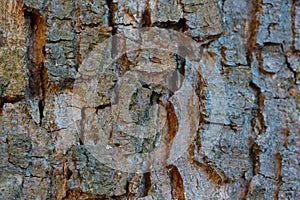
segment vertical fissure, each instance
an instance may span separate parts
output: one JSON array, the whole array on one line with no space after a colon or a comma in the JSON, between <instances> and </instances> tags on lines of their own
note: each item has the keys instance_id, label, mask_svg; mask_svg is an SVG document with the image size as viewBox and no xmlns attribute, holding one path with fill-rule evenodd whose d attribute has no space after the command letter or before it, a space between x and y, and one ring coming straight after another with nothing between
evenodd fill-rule
<instances>
[{"instance_id":1,"label":"vertical fissure","mask_svg":"<svg viewBox=\"0 0 300 200\"><path fill-rule=\"evenodd\" d=\"M260 0L258 1L252 1L251 10L251 19L249 28L250 32L248 38L248 43L247 56L247 60L248 64L250 64L252 59L252 52L257 49L256 44L257 40L256 39L258 32L259 22L259 18L261 14L262 10L261 6L261 2Z\"/></svg>"},{"instance_id":2,"label":"vertical fissure","mask_svg":"<svg viewBox=\"0 0 300 200\"><path fill-rule=\"evenodd\" d=\"M259 129L259 134L262 134L266 132L267 126L265 122L265 120L263 114L263 110L265 98L263 93L262 92L260 87L256 85L252 80L250 83L250 87L252 88L255 93L256 99L256 104L257 106L255 110L254 111L256 116L258 120L260 131Z\"/></svg>"},{"instance_id":3,"label":"vertical fissure","mask_svg":"<svg viewBox=\"0 0 300 200\"><path fill-rule=\"evenodd\" d=\"M169 171L169 175L171 183L172 193L172 199L183 200L185 200L184 191L184 189L183 180L179 171L177 167L173 165L166 166Z\"/></svg>"},{"instance_id":4,"label":"vertical fissure","mask_svg":"<svg viewBox=\"0 0 300 200\"><path fill-rule=\"evenodd\" d=\"M151 13L151 9L148 1L147 1L145 9L143 13L142 12L141 26L144 27L150 27L152 26Z\"/></svg>"},{"instance_id":5,"label":"vertical fissure","mask_svg":"<svg viewBox=\"0 0 300 200\"><path fill-rule=\"evenodd\" d=\"M144 197L148 196L152 185L151 180L151 173L149 172L145 172L147 173L143 173L142 180L142 187L140 187L140 191L138 197Z\"/></svg>"},{"instance_id":6,"label":"vertical fissure","mask_svg":"<svg viewBox=\"0 0 300 200\"><path fill-rule=\"evenodd\" d=\"M112 1L114 0L106 0L106 4L107 4L109 10L108 21L109 25L112 29L112 35L115 35L117 32L117 30L114 18L114 14L117 8L116 4Z\"/></svg>"},{"instance_id":7,"label":"vertical fissure","mask_svg":"<svg viewBox=\"0 0 300 200\"><path fill-rule=\"evenodd\" d=\"M168 101L165 106L165 108L167 112L167 119L168 133L168 139L171 144L172 142L175 137L179 127L178 120L176 115L174 106L173 105L170 101Z\"/></svg>"},{"instance_id":8,"label":"vertical fissure","mask_svg":"<svg viewBox=\"0 0 300 200\"><path fill-rule=\"evenodd\" d=\"M47 70L45 66L45 51L46 37L45 39L46 26L43 17L37 10L29 8L25 8L24 15L28 29L27 48L27 61L28 59L27 65L29 80L29 98L33 98L38 97L38 104L40 121L39 124L41 127L44 114L43 114L45 103L45 95L48 81Z\"/></svg>"},{"instance_id":9,"label":"vertical fissure","mask_svg":"<svg viewBox=\"0 0 300 200\"><path fill-rule=\"evenodd\" d=\"M108 24L111 28L112 32L111 32L113 36L117 34L118 33L117 28L117 26L115 22L115 13L117 9L117 4L112 1L114 0L106 0L107 5L109 10L108 20ZM118 36L114 36L116 37L112 37L111 43L111 57L114 58L118 57L118 52L119 54L120 50L119 48L118 50L119 44L123 44L122 38Z\"/></svg>"},{"instance_id":10,"label":"vertical fissure","mask_svg":"<svg viewBox=\"0 0 300 200\"><path fill-rule=\"evenodd\" d=\"M253 1L251 7L251 19L250 26L249 31L250 29L249 42L249 49L247 49L251 52L254 48L255 50L256 44L256 38L258 31L259 24L259 20L261 9L261 1Z\"/></svg>"},{"instance_id":11,"label":"vertical fissure","mask_svg":"<svg viewBox=\"0 0 300 200\"><path fill-rule=\"evenodd\" d=\"M82 63L82 56L80 50L80 42L82 38L82 23L80 15L81 13L80 7L78 2L77 2L73 4L73 5L75 9L75 13L76 21L75 29L74 29L76 37L75 36L74 51L76 53L75 57L76 61L76 69L77 71Z\"/></svg>"}]
</instances>

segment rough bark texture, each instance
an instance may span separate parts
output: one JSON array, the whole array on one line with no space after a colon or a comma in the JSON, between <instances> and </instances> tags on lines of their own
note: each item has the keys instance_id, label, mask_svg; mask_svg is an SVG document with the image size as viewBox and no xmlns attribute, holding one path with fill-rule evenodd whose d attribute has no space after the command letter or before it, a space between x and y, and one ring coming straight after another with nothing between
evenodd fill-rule
<instances>
[{"instance_id":1,"label":"rough bark texture","mask_svg":"<svg viewBox=\"0 0 300 200\"><path fill-rule=\"evenodd\" d=\"M293 0L128 0L0 0L0 199L250 199L300 199L300 14L300 1ZM187 57L188 52L179 48L177 52L153 51L134 46L134 40L142 38L142 34L135 36L134 31L143 26L177 31L187 36L202 48L202 55ZM126 162L125 155L134 154L138 158L148 152L157 152L146 169L139 171ZM99 44L114 35L124 35L111 41L110 56L119 58L104 69L101 58L93 60L90 55L98 51L99 58L107 50ZM101 68L103 73L96 81L97 88L96 96L89 96L94 84L90 85L85 80L90 68ZM201 57L200 68L205 69L210 73L195 73L189 66ZM89 149L89 145L104 144L107 140L111 146ZM177 39L174 35L162 35L172 42ZM117 153L107 154L109 148L118 149ZM152 44L165 45L154 38ZM157 124L154 118L160 120L165 119L162 124ZM137 74L138 69L151 75ZM190 144L180 143L190 137ZM120 51L127 52L118 57Z\"/></svg>"}]
</instances>

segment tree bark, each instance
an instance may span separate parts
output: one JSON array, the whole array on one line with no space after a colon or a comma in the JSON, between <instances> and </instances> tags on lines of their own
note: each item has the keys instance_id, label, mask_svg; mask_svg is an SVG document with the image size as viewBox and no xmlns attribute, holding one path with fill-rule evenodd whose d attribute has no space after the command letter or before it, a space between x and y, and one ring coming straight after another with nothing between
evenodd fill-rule
<instances>
[{"instance_id":1,"label":"tree bark","mask_svg":"<svg viewBox=\"0 0 300 200\"><path fill-rule=\"evenodd\" d=\"M139 1L117 0L1 0L0 8L0 199L250 199L300 199L300 192L300 2L296 0L212 0L143 0Z\"/></svg>"}]
</instances>

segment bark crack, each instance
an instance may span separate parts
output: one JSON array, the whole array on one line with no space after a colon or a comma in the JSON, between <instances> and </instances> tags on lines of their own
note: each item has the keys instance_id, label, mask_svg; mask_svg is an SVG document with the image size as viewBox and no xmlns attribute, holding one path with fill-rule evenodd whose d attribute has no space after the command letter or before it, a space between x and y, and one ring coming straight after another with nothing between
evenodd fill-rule
<instances>
[{"instance_id":1,"label":"bark crack","mask_svg":"<svg viewBox=\"0 0 300 200\"><path fill-rule=\"evenodd\" d=\"M35 9L26 7L24 12L24 16L28 27L27 50L27 58L28 62L27 66L29 79L29 98L38 97L38 104L40 121L38 125L42 126L43 117L44 117L45 96L48 85L48 75L47 70L45 66L45 52L46 36L45 38L46 27L44 19L42 15Z\"/></svg>"},{"instance_id":2,"label":"bark crack","mask_svg":"<svg viewBox=\"0 0 300 200\"><path fill-rule=\"evenodd\" d=\"M172 193L172 199L181 200L185 200L184 189L183 179L182 178L180 173L178 169L175 165L171 165L167 166L169 177L170 177Z\"/></svg>"}]
</instances>

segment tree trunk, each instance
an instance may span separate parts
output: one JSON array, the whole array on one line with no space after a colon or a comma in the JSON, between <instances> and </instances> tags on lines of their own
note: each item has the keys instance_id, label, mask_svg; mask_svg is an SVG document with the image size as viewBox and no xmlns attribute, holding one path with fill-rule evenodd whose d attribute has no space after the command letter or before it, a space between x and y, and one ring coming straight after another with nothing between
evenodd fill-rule
<instances>
[{"instance_id":1,"label":"tree trunk","mask_svg":"<svg viewBox=\"0 0 300 200\"><path fill-rule=\"evenodd\" d=\"M0 78L0 199L188 199L300 199L300 193L300 24L300 2L296 0L196 0L143 0L139 1L115 0L1 0L0 5Z\"/></svg>"}]
</instances>

